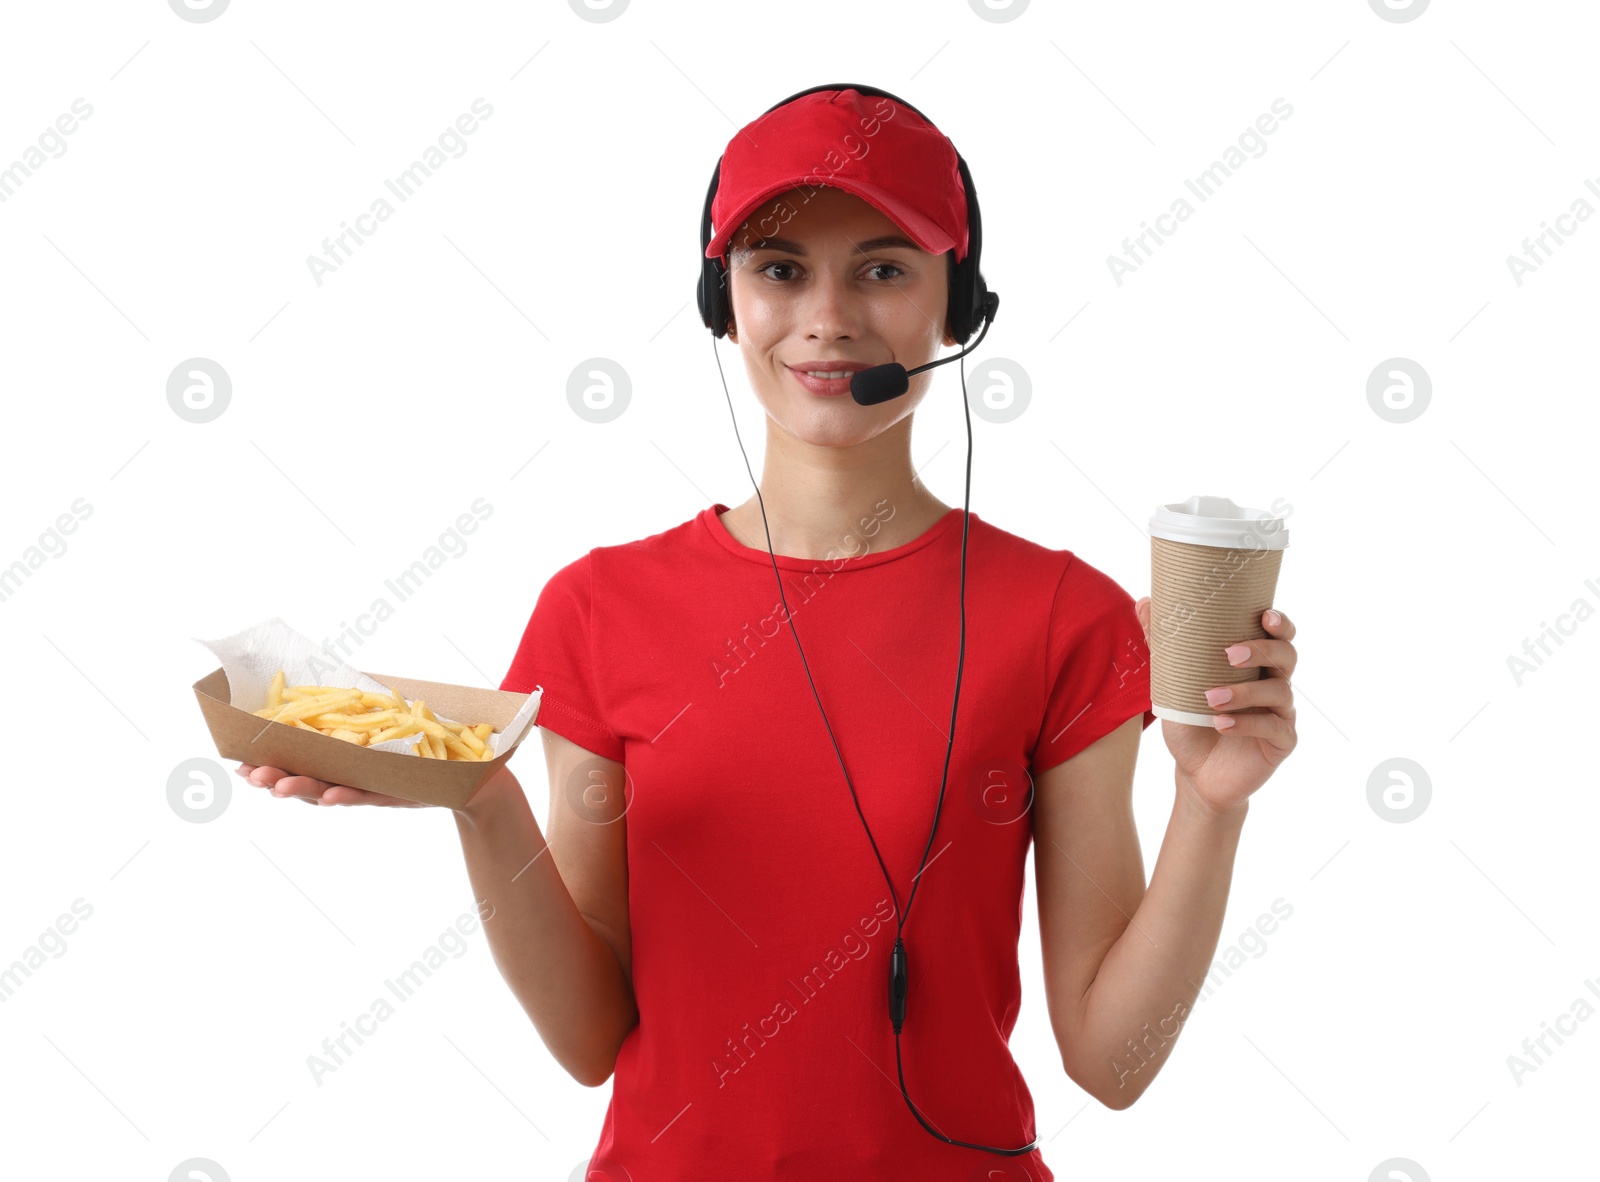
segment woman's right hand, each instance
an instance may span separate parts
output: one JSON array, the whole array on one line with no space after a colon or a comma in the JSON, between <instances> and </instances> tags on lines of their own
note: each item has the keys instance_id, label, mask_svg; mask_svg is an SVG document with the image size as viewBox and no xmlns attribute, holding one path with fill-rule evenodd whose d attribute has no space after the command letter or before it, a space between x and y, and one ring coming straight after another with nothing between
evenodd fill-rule
<instances>
[{"instance_id":1,"label":"woman's right hand","mask_svg":"<svg viewBox=\"0 0 1600 1182\"><path fill-rule=\"evenodd\" d=\"M360 789L347 785L337 784L307 776L293 774L278 768L242 763L234 770L254 786L268 788L275 797L292 798L316 805L346 805L363 804L408 808L431 807L415 801Z\"/></svg>"},{"instance_id":2,"label":"woman's right hand","mask_svg":"<svg viewBox=\"0 0 1600 1182\"><path fill-rule=\"evenodd\" d=\"M234 770L254 786L268 788L273 796L298 799L313 805L369 805L406 808L442 807L290 773L278 768L242 763ZM469 805L455 811L467 812L489 802L503 792L511 791L520 792L520 786L509 768L502 766L474 795Z\"/></svg>"}]
</instances>

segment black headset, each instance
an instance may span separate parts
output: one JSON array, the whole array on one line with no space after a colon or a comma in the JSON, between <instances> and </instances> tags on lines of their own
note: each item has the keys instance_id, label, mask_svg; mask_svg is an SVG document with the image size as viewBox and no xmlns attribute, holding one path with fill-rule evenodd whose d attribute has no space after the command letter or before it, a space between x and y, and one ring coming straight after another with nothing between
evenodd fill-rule
<instances>
[{"instance_id":1,"label":"black headset","mask_svg":"<svg viewBox=\"0 0 1600 1182\"><path fill-rule=\"evenodd\" d=\"M858 404L872 405L906 392L908 375L962 358L983 340L998 308L998 296L989 292L980 273L981 221L976 195L966 163L957 152L958 170L966 192L969 240L967 256L952 269L947 315L950 335L963 345L980 322L984 325L977 341L961 352L908 371L895 363L858 372L852 380L852 393ZM908 965L902 934L935 837L947 782L964 661L965 631L964 595L969 515L964 506L961 559L960 594L961 639L945 761L938 802L919 868L903 910L862 810L824 710L822 716L858 813L895 904L898 929L890 960L890 1003L900 1089L910 1111L928 1133L944 1143L1006 1156L1020 1156L1035 1151L1038 1136L1020 1148L1006 1149L953 1139L936 1130L917 1109L907 1091L899 1044L908 993ZM704 257L713 231L711 213L720 175L720 158L706 197L701 230L701 270L696 293L702 320L716 338L724 337L731 310L726 269L718 257ZM812 92L853 89L864 95L888 98L923 117L928 118L908 102L885 91L856 84L831 84L802 90L770 108L767 113ZM820 711L822 706L790 613L767 527L768 547L785 614ZM966 502L970 504L972 421L962 368L963 403L967 416L968 441ZM764 504L746 453L745 460L766 523ZM721 362L713 341L713 350L721 373Z\"/></svg>"},{"instance_id":2,"label":"black headset","mask_svg":"<svg viewBox=\"0 0 1600 1182\"><path fill-rule=\"evenodd\" d=\"M982 226L976 194L966 162L957 151L957 165L966 196L969 237L967 255L953 266L948 303L948 322L952 338L964 345L983 318L988 291L979 269L982 240ZM710 181L702 217L701 242L702 266L697 288L697 302L703 321L717 339L725 336L731 310L726 269L719 257L704 257L713 231L711 212L720 177L720 158ZM770 107L763 115L811 93L852 89L864 95L888 98L932 123L918 108L888 92L859 84L840 83L807 88Z\"/></svg>"}]
</instances>

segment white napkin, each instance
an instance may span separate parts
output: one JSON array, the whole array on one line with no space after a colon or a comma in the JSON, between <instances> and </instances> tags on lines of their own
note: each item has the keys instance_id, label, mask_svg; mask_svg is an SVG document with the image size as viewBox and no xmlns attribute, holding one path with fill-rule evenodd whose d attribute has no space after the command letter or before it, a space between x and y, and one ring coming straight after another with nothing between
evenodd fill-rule
<instances>
[{"instance_id":1,"label":"white napkin","mask_svg":"<svg viewBox=\"0 0 1600 1182\"><path fill-rule=\"evenodd\" d=\"M390 689L329 654L276 616L219 641L194 639L217 655L228 679L231 706L253 712L265 707L270 682L278 670L283 669L287 685L320 685L387 694ZM516 742L535 716L542 696L542 685L529 694L521 708L503 729L491 733L486 743L496 755ZM412 755L416 735L386 741L368 749ZM441 722L462 722L437 715Z\"/></svg>"}]
</instances>

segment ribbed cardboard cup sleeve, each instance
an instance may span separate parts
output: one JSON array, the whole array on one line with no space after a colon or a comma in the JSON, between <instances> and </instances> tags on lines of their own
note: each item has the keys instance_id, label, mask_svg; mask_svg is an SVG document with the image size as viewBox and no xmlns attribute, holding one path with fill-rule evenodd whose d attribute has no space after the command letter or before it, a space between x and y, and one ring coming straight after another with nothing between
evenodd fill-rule
<instances>
[{"instance_id":1,"label":"ribbed cardboard cup sleeve","mask_svg":"<svg viewBox=\"0 0 1600 1182\"><path fill-rule=\"evenodd\" d=\"M1266 638L1261 618L1272 603L1288 537L1283 514L1241 506L1223 496L1199 495L1185 501L1157 506L1150 519L1152 586L1150 612L1151 692L1154 714L1165 720L1209 727L1219 712L1205 700L1205 690L1258 679L1266 671L1258 666L1236 668L1227 662L1224 650L1233 644Z\"/></svg>"},{"instance_id":2,"label":"ribbed cardboard cup sleeve","mask_svg":"<svg viewBox=\"0 0 1600 1182\"><path fill-rule=\"evenodd\" d=\"M1211 717L1219 712L1205 699L1205 690L1259 679L1263 671L1260 667L1236 668L1228 663L1223 649L1235 643L1267 637L1260 618L1272 604L1283 555L1283 550L1240 550L1198 545L1152 538L1151 689L1153 706L1168 710Z\"/></svg>"}]
</instances>

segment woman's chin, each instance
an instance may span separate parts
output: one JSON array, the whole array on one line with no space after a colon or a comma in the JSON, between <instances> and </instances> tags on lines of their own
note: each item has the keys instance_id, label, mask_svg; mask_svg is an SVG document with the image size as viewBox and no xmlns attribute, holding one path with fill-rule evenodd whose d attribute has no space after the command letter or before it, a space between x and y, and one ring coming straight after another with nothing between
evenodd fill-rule
<instances>
[{"instance_id":1,"label":"woman's chin","mask_svg":"<svg viewBox=\"0 0 1600 1182\"><path fill-rule=\"evenodd\" d=\"M880 431L878 424L867 420L863 413L865 409L852 403L850 407L829 407L813 408L778 421L778 426L799 442L818 447L847 447L865 442Z\"/></svg>"},{"instance_id":2,"label":"woman's chin","mask_svg":"<svg viewBox=\"0 0 1600 1182\"><path fill-rule=\"evenodd\" d=\"M849 395L815 395L802 390L784 390L779 398L769 397L761 400L765 411L775 427L799 442L820 447L848 447L871 440L907 415L914 407L906 396L880 406L861 406Z\"/></svg>"}]
</instances>

